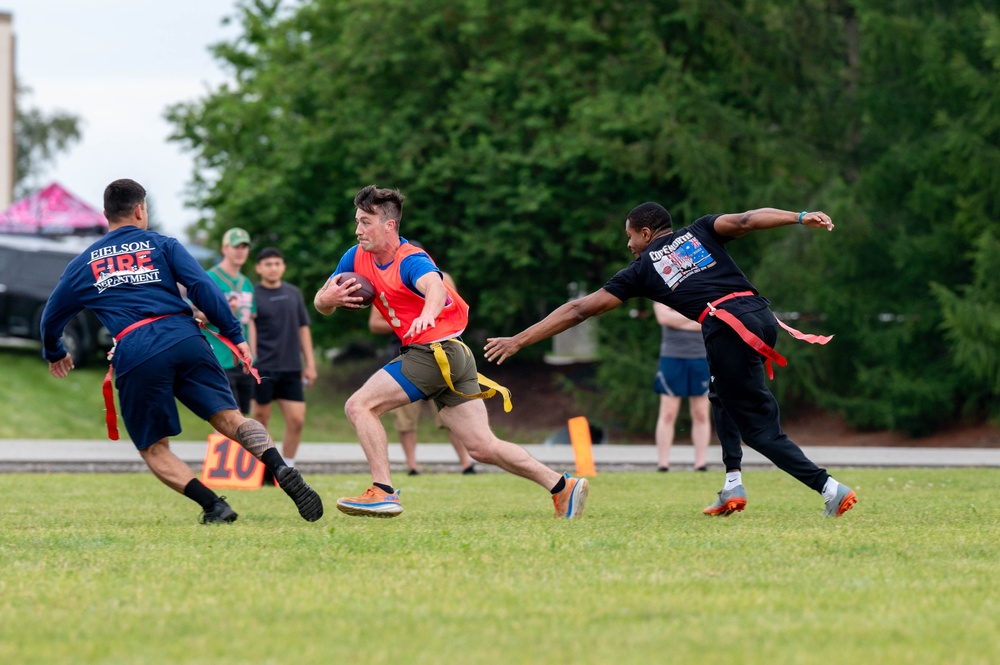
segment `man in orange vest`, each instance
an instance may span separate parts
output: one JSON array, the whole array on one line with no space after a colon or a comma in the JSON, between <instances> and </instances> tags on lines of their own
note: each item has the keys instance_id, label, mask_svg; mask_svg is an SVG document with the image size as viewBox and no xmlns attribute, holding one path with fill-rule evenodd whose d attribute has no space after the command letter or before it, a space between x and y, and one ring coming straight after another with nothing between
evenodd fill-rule
<instances>
[{"instance_id":1,"label":"man in orange vest","mask_svg":"<svg viewBox=\"0 0 1000 665\"><path fill-rule=\"evenodd\" d=\"M341 272L356 272L368 278L375 287L374 305L403 343L402 353L375 374L346 402L345 411L356 431L371 468L374 483L363 495L338 499L337 508L348 515L392 517L404 510L391 480L387 448L387 435L379 417L385 412L420 399L432 399L440 409L441 419L476 461L491 464L533 481L551 492L556 517L573 518L582 513L589 489L587 479L562 475L539 462L520 447L497 438L490 428L483 399L499 392L504 396L506 410L510 409L509 392L478 373L474 356L460 338L468 323L468 306L455 289L444 283L442 273L427 254L398 235L404 197L400 191L368 185L355 195L357 245L349 249L313 301L318 312L328 315L337 309L360 309L363 298L351 294L362 287L352 278L341 279ZM480 384L493 387L481 392Z\"/></svg>"}]
</instances>

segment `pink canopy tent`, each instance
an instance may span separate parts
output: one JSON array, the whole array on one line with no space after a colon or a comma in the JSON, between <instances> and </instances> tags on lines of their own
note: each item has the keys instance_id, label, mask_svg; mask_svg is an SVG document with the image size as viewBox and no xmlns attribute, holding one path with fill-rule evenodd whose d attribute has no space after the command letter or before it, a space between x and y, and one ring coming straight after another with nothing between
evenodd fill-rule
<instances>
[{"instance_id":1,"label":"pink canopy tent","mask_svg":"<svg viewBox=\"0 0 1000 665\"><path fill-rule=\"evenodd\" d=\"M11 234L66 235L104 234L108 228L108 222L102 213L94 209L57 183L52 184L14 203L0 214L0 233Z\"/></svg>"}]
</instances>

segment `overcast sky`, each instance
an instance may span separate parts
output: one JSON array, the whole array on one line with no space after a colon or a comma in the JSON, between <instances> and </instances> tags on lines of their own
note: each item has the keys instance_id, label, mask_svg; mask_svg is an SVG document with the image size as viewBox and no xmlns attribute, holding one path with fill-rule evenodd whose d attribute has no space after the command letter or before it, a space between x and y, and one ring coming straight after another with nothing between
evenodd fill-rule
<instances>
[{"instance_id":1,"label":"overcast sky","mask_svg":"<svg viewBox=\"0 0 1000 665\"><path fill-rule=\"evenodd\" d=\"M198 215L183 205L183 191L193 172L193 156L167 140L172 126L162 118L167 105L205 96L207 90L228 78L207 51L209 45L237 35L236 26L222 26L222 19L235 13L235 0L0 0L0 12L11 12L16 43L15 70L19 83L32 89L26 105L46 111L65 110L82 118L82 141L60 157L41 179L41 185L55 180L99 210L105 185L122 176L138 180L147 190L155 208L155 216L168 234L179 235Z\"/></svg>"}]
</instances>

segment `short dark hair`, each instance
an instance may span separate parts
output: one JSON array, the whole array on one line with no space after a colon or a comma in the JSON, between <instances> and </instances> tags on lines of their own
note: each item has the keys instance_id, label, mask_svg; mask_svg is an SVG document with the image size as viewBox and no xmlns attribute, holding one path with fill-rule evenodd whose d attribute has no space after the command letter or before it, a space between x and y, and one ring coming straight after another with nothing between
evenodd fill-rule
<instances>
[{"instance_id":1,"label":"short dark hair","mask_svg":"<svg viewBox=\"0 0 1000 665\"><path fill-rule=\"evenodd\" d=\"M109 221L114 221L131 214L135 206L143 203L146 198L146 190L138 183L130 179L120 179L114 181L107 186L104 192L104 210Z\"/></svg>"},{"instance_id":2,"label":"short dark hair","mask_svg":"<svg viewBox=\"0 0 1000 665\"><path fill-rule=\"evenodd\" d=\"M650 228L654 233L661 230L672 230L672 219L670 213L660 204L653 202L645 202L634 208L628 215L627 220L629 228L637 231L643 228Z\"/></svg>"},{"instance_id":3,"label":"short dark hair","mask_svg":"<svg viewBox=\"0 0 1000 665\"><path fill-rule=\"evenodd\" d=\"M264 260L270 258L278 258L284 260L283 253L278 249L274 247L266 247L261 249L256 258L256 262L259 263Z\"/></svg>"},{"instance_id":4,"label":"short dark hair","mask_svg":"<svg viewBox=\"0 0 1000 665\"><path fill-rule=\"evenodd\" d=\"M402 216L402 204L406 197L397 189L380 189L375 184L364 187L357 193L354 199L354 204L356 208L370 214L379 214L383 220L394 219L399 223Z\"/></svg>"}]
</instances>

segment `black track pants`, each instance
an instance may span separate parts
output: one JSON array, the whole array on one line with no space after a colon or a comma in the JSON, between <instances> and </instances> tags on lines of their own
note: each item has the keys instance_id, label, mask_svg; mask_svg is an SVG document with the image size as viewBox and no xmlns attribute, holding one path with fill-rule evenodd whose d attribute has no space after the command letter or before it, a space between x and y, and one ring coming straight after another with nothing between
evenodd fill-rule
<instances>
[{"instance_id":1,"label":"black track pants","mask_svg":"<svg viewBox=\"0 0 1000 665\"><path fill-rule=\"evenodd\" d=\"M734 330L726 326L711 334L706 341L707 356L712 376L710 393L717 430L723 449L723 461L727 469L740 469L742 460L740 437L749 446L763 455L779 468L816 491L821 492L829 474L806 457L800 448L781 429L778 404L767 386L764 358L740 338ZM770 309L764 308L739 316L744 326L774 349L779 327Z\"/></svg>"}]
</instances>

